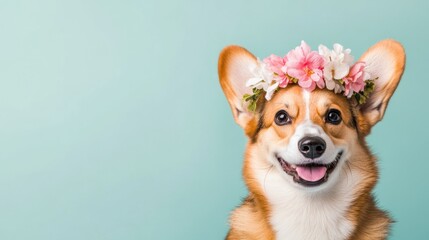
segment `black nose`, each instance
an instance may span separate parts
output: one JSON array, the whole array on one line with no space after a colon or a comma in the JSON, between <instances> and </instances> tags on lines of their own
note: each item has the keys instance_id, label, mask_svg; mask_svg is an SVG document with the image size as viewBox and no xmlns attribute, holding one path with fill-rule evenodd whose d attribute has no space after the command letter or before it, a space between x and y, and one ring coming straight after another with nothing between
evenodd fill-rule
<instances>
[{"instance_id":1,"label":"black nose","mask_svg":"<svg viewBox=\"0 0 429 240\"><path fill-rule=\"evenodd\" d=\"M311 137L305 137L301 139L298 143L298 147L300 152L306 157L312 159L320 157L324 152L326 148L326 144L324 140L322 138L313 136Z\"/></svg>"}]
</instances>

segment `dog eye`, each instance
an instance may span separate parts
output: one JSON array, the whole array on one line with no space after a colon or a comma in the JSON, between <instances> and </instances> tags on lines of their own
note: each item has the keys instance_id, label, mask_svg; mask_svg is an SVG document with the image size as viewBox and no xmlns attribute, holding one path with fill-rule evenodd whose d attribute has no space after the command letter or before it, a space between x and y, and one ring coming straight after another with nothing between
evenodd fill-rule
<instances>
[{"instance_id":1,"label":"dog eye","mask_svg":"<svg viewBox=\"0 0 429 240\"><path fill-rule=\"evenodd\" d=\"M275 123L280 126L285 125L291 123L291 119L287 112L284 110L280 110L280 111L276 113L275 118Z\"/></svg>"},{"instance_id":2,"label":"dog eye","mask_svg":"<svg viewBox=\"0 0 429 240\"><path fill-rule=\"evenodd\" d=\"M327 113L325 119L326 122L329 123L336 125L340 124L342 120L340 111L336 109L329 109Z\"/></svg>"}]
</instances>

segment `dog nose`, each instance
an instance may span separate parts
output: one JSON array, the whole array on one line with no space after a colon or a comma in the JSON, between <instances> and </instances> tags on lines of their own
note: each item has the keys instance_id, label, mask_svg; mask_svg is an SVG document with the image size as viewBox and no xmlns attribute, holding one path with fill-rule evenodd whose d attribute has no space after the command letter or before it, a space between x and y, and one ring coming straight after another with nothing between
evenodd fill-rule
<instances>
[{"instance_id":1,"label":"dog nose","mask_svg":"<svg viewBox=\"0 0 429 240\"><path fill-rule=\"evenodd\" d=\"M298 143L298 147L300 152L306 157L312 159L320 157L324 152L326 148L326 144L324 140L322 138L314 136L310 136L312 137L305 137L301 139Z\"/></svg>"}]
</instances>

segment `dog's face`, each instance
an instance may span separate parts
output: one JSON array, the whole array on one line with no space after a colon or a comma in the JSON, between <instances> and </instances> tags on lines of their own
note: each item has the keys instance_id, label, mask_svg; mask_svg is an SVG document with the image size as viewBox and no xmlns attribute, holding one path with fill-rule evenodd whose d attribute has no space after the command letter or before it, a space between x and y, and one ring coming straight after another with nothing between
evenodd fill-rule
<instances>
[{"instance_id":1,"label":"dog's face","mask_svg":"<svg viewBox=\"0 0 429 240\"><path fill-rule=\"evenodd\" d=\"M248 149L252 149L253 154L257 154L255 168L273 168L285 183L301 190L313 192L334 186L336 182L341 181L340 173L350 167L350 160L352 156L370 155L363 140L373 125L382 119L389 100L396 88L403 71L405 57L401 45L391 40L386 40L377 44L367 51L361 59L367 63L367 71L377 78L375 91L365 105L359 106L344 96L325 89L319 89L309 92L296 85L279 90L270 101L260 102L258 109L254 112L249 112L241 99L242 94L250 92L245 87L245 82L250 76L249 70L255 63L255 57L246 50L242 48L234 46L226 48L221 54L219 64L219 70L220 82L232 109L235 120L245 131L250 140Z\"/></svg>"},{"instance_id":2,"label":"dog's face","mask_svg":"<svg viewBox=\"0 0 429 240\"><path fill-rule=\"evenodd\" d=\"M297 86L280 90L271 101L266 102L260 116L261 124L253 136L255 144L265 156L266 160L275 167L276 171L280 171L285 180L298 187L311 188L311 190L318 189L328 181L335 181L336 168L344 167L344 160L353 152L358 140L358 135L356 129L356 120L350 104L344 97L327 90L319 90L308 92Z\"/></svg>"}]
</instances>

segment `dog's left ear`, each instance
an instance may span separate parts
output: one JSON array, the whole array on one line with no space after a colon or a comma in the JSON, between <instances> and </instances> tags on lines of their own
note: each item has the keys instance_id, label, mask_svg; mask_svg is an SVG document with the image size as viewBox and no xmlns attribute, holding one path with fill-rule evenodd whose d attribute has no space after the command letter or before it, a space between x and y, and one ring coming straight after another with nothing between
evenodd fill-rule
<instances>
[{"instance_id":1,"label":"dog's left ear","mask_svg":"<svg viewBox=\"0 0 429 240\"><path fill-rule=\"evenodd\" d=\"M252 77L251 68L256 67L257 63L256 57L244 48L232 45L234 46L229 46L223 49L219 57L218 70L220 83L231 108L235 120L245 131L248 136L250 136L252 127L254 125L255 113L248 110L246 105L243 101L243 95L252 92L246 86L246 81Z\"/></svg>"},{"instance_id":2,"label":"dog's left ear","mask_svg":"<svg viewBox=\"0 0 429 240\"><path fill-rule=\"evenodd\" d=\"M369 132L369 129L382 119L389 101L398 85L404 70L405 60L405 54L404 49L400 43L394 40L384 40L379 42L367 50L362 56L359 61L362 61L366 63L366 70L370 75L372 79L376 78L375 83L375 90L371 94L368 100L360 109L362 115L368 125L365 132Z\"/></svg>"}]
</instances>

